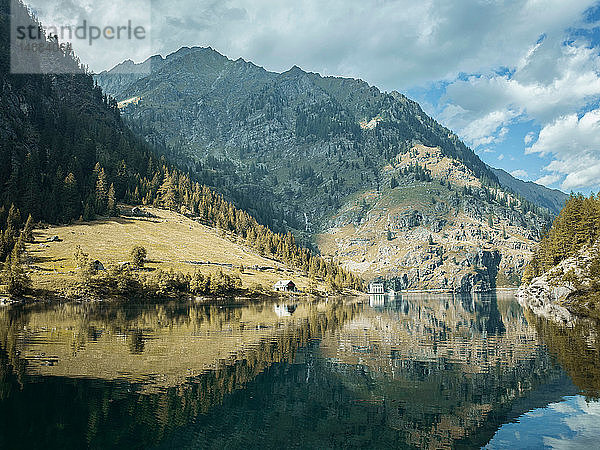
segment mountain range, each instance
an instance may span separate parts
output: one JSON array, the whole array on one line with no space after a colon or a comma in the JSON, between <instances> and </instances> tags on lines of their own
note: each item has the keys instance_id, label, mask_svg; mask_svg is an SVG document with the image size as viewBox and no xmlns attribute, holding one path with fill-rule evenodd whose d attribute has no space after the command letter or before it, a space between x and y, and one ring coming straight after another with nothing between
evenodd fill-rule
<instances>
[{"instance_id":1,"label":"mountain range","mask_svg":"<svg viewBox=\"0 0 600 450\"><path fill-rule=\"evenodd\" d=\"M427 115L418 104L397 91L385 92L358 79L323 76L294 67L283 73L274 73L242 59L231 60L211 48L185 47L166 57L155 55L139 65L128 60L94 77L98 84L119 102L119 108L130 127L147 141L163 148L167 157L193 171L203 183L215 188L258 219L280 231L291 231L304 243L367 277L385 275L394 286L465 289L478 285L482 290L494 285L498 270L504 283L516 283L532 246L568 197L563 193L518 180L502 170L490 168L452 132Z\"/></svg>"}]
</instances>

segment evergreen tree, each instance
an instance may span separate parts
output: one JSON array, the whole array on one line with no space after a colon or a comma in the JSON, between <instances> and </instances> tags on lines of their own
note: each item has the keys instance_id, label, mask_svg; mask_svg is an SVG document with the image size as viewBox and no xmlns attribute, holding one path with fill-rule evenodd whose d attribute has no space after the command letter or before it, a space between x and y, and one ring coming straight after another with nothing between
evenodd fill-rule
<instances>
[{"instance_id":1,"label":"evergreen tree","mask_svg":"<svg viewBox=\"0 0 600 450\"><path fill-rule=\"evenodd\" d=\"M110 217L111 216L118 216L118 211L114 184L111 183L111 184L108 191L107 198L107 211Z\"/></svg>"},{"instance_id":2,"label":"evergreen tree","mask_svg":"<svg viewBox=\"0 0 600 450\"><path fill-rule=\"evenodd\" d=\"M167 172L164 177L164 180L159 189L157 198L159 205L163 206L168 209L174 209L177 204L177 193L175 188L174 181L170 175Z\"/></svg>"},{"instance_id":3,"label":"evergreen tree","mask_svg":"<svg viewBox=\"0 0 600 450\"><path fill-rule=\"evenodd\" d=\"M130 254L131 262L135 267L140 268L144 267L145 261L147 254L147 250L143 246L137 245L132 248Z\"/></svg>"},{"instance_id":4,"label":"evergreen tree","mask_svg":"<svg viewBox=\"0 0 600 450\"><path fill-rule=\"evenodd\" d=\"M21 224L21 215L19 209L12 204L9 211L8 216L6 220L6 231L10 233L15 240L17 238Z\"/></svg>"},{"instance_id":5,"label":"evergreen tree","mask_svg":"<svg viewBox=\"0 0 600 450\"><path fill-rule=\"evenodd\" d=\"M81 207L77 183L73 173L69 173L64 181L63 191L63 221L68 222L72 219L80 215L81 211Z\"/></svg>"},{"instance_id":6,"label":"evergreen tree","mask_svg":"<svg viewBox=\"0 0 600 450\"><path fill-rule=\"evenodd\" d=\"M22 234L25 241L30 243L34 242L33 231L34 226L33 222L33 218L31 214L29 214Z\"/></svg>"},{"instance_id":7,"label":"evergreen tree","mask_svg":"<svg viewBox=\"0 0 600 450\"><path fill-rule=\"evenodd\" d=\"M97 179L96 183L95 196L95 210L97 214L102 215L106 214L107 210L108 188L106 176L104 168L100 168Z\"/></svg>"},{"instance_id":8,"label":"evergreen tree","mask_svg":"<svg viewBox=\"0 0 600 450\"><path fill-rule=\"evenodd\" d=\"M8 294L17 296L27 292L31 285L31 280L23 267L22 254L22 244L16 243L11 253L6 260L1 275L2 282L6 287Z\"/></svg>"}]
</instances>

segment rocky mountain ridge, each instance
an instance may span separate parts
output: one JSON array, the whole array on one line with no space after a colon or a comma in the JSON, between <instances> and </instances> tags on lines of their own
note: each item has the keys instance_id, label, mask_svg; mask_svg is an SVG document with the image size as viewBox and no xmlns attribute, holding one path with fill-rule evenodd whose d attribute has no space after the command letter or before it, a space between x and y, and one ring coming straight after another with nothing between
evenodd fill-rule
<instances>
[{"instance_id":1,"label":"rocky mountain ridge","mask_svg":"<svg viewBox=\"0 0 600 450\"><path fill-rule=\"evenodd\" d=\"M367 279L385 273L393 289L443 289L459 292L486 291L499 286L516 286L538 237L535 230L542 226L537 216L532 213L521 215L508 205L518 200L502 191L485 188L468 168L441 154L438 149L416 145L408 154L400 155L394 163L384 168L382 188L378 191L367 192L346 203L329 222L329 228L318 235L317 241L323 253L330 255ZM415 162L427 166L433 181L414 181L412 173L405 173Z\"/></svg>"},{"instance_id":2,"label":"rocky mountain ridge","mask_svg":"<svg viewBox=\"0 0 600 450\"><path fill-rule=\"evenodd\" d=\"M496 175L501 185L502 186L522 196L533 203L547 208L554 213L558 214L566 202L568 195L557 189L550 189L542 185L537 184L531 181L526 182L516 178L503 170L489 167Z\"/></svg>"},{"instance_id":3,"label":"rocky mountain ridge","mask_svg":"<svg viewBox=\"0 0 600 450\"><path fill-rule=\"evenodd\" d=\"M216 188L260 220L281 231L291 230L305 244L315 243L319 251L335 258L366 276L379 274L399 278L406 287L450 288L460 286L485 290L496 285L495 272L502 272L502 284L517 282L528 250L552 216L550 200L537 206L510 188L453 133L425 114L418 104L397 92L383 92L361 80L321 76L295 67L283 73L270 72L240 58L234 62L210 48L184 48L166 58L154 57L135 68L140 70L126 78L121 72L132 69L130 62L96 76L96 81L119 100L140 99L123 106L122 114L147 141L164 144L170 157L189 165L204 183ZM442 264L429 260L429 236L442 246ZM499 252L504 267L478 267L484 261L495 261L494 251ZM378 252L357 249L352 242L367 242ZM335 241L340 238L347 243L329 244L327 236ZM340 230L347 234L354 225L353 236L339 236ZM498 232L512 235L498 240ZM489 230L484 225L493 217ZM396 202L390 208L382 203ZM461 239L448 238L461 233Z\"/></svg>"}]
</instances>

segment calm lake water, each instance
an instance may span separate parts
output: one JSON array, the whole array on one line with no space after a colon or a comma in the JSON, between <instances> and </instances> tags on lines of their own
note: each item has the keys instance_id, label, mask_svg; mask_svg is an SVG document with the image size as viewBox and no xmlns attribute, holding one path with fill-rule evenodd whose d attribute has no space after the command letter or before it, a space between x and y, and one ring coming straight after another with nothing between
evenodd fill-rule
<instances>
[{"instance_id":1,"label":"calm lake water","mask_svg":"<svg viewBox=\"0 0 600 450\"><path fill-rule=\"evenodd\" d=\"M600 432L600 374L599 327L585 322L572 328L562 328L524 312L510 292L486 295L464 296L409 294L390 299L372 298L364 302L335 300L308 303L263 301L247 306L211 306L191 304L129 305L90 304L39 305L0 309L0 448L376 448L597 448Z\"/></svg>"}]
</instances>

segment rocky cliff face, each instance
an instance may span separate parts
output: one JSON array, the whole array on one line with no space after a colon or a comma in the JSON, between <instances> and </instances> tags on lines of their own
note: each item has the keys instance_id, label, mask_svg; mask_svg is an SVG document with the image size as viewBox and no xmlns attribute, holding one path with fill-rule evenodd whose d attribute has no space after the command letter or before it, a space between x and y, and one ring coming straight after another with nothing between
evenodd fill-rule
<instances>
[{"instance_id":1,"label":"rocky cliff face","mask_svg":"<svg viewBox=\"0 0 600 450\"><path fill-rule=\"evenodd\" d=\"M437 149L417 145L406 155L399 155L395 162L382 170L382 187L377 191L369 191L342 206L341 211L330 219L328 228L316 238L321 250L367 278L383 274L395 289L442 289L460 292L485 291L500 286L517 286L537 238L536 229L542 225L536 214L523 214L508 206L513 200L508 194L505 202L489 201L481 183L468 168L441 154ZM434 181L416 181L412 174L406 174L407 167L416 162L427 167Z\"/></svg>"},{"instance_id":2,"label":"rocky cliff face","mask_svg":"<svg viewBox=\"0 0 600 450\"><path fill-rule=\"evenodd\" d=\"M594 244L586 246L579 251L577 255L566 259L552 269L541 276L533 279L530 284L521 286L518 292L519 301L523 306L531 309L535 314L556 322L568 324L573 324L579 316L588 316L600 319L600 299L597 294L600 282L597 271L600 266L600 241Z\"/></svg>"}]
</instances>

